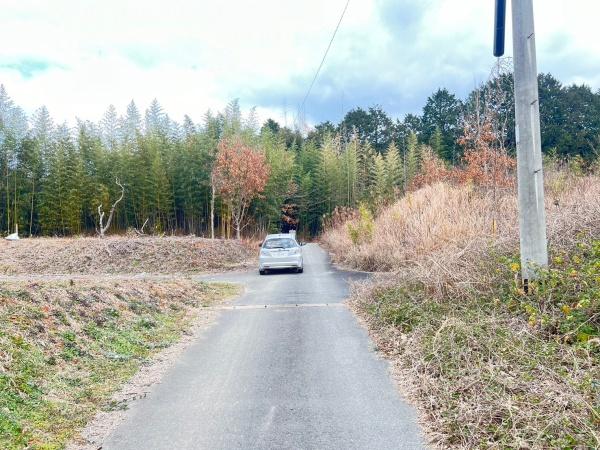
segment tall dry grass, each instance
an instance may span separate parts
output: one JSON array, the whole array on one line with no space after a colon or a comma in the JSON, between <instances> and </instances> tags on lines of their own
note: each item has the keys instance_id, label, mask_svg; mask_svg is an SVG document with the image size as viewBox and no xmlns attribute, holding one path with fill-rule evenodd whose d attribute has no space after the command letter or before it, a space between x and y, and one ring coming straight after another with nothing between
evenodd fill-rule
<instances>
[{"instance_id":1,"label":"tall dry grass","mask_svg":"<svg viewBox=\"0 0 600 450\"><path fill-rule=\"evenodd\" d=\"M513 258L518 251L518 223L516 191L494 192L473 186L438 183L418 190L385 209L374 220L371 240L352 240L348 225L343 223L325 232L322 239L338 263L355 268L381 272L369 282L354 286L351 306L366 323L377 345L393 362L394 372L404 394L418 408L425 435L435 448L599 448L600 436L598 432L597 391L593 383L600 375L596 343L572 345L571 335L560 328L570 323L569 310L561 309L563 304L579 307L579 291L589 297L598 292L591 278L571 278L571 272L557 281L559 288L536 304L536 299L519 292L502 257ZM600 239L600 176L575 176L572 172L551 170L546 175L546 206L549 244L552 254L569 253L583 240ZM586 310L588 324L597 322L597 312ZM359 228L359 219L354 219L353 229ZM594 267L594 260L585 267Z\"/></svg>"},{"instance_id":2,"label":"tall dry grass","mask_svg":"<svg viewBox=\"0 0 600 450\"><path fill-rule=\"evenodd\" d=\"M402 272L411 275L415 281L421 281L429 287L447 290L449 286L460 289L474 284L482 286L492 281L486 277L491 273L480 268L491 252L502 254L518 250L518 218L516 192L512 189L495 192L470 185L454 185L438 183L409 194L381 212L375 220L372 239L359 245L353 244L346 224L330 229L323 234L322 241L331 252L335 261L343 265L358 269L379 272ZM581 232L600 236L600 177L590 176L577 177L561 171L547 173L546 190L546 207L549 244L554 247L569 246Z\"/></svg>"}]
</instances>

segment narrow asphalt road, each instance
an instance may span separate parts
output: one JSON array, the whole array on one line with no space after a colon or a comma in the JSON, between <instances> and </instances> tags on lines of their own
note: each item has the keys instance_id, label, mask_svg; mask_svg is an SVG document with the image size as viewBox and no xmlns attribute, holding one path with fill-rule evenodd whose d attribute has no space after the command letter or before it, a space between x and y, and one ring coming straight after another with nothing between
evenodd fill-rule
<instances>
[{"instance_id":1,"label":"narrow asphalt road","mask_svg":"<svg viewBox=\"0 0 600 450\"><path fill-rule=\"evenodd\" d=\"M371 340L342 301L348 296L348 278L362 276L335 270L329 263L326 253L315 244L304 246L305 273L284 273L261 276L256 272L211 276L204 279L240 282L246 286L246 293L233 303L237 308L224 310L215 325L190 347L147 397L134 403L125 420L104 443L103 449L413 449L423 448L414 410L401 400L388 374L388 364L373 352Z\"/></svg>"}]
</instances>

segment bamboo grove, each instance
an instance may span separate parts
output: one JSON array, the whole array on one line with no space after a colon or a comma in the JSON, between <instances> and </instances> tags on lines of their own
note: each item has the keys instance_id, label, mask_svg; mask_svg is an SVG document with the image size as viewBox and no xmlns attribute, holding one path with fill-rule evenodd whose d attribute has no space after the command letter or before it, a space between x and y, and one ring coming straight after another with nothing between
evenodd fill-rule
<instances>
[{"instance_id":1,"label":"bamboo grove","mask_svg":"<svg viewBox=\"0 0 600 450\"><path fill-rule=\"evenodd\" d=\"M429 98L420 116L410 114L394 122L378 107L351 110L340 124L321 123L305 136L271 120L259 125L253 110L244 117L237 101L233 101L220 113L207 112L198 124L186 116L181 124L171 120L155 99L143 114L132 101L121 116L111 105L99 123L78 120L74 126L54 123L48 110L43 106L28 117L10 98L4 87L0 88L0 234L7 234L17 229L24 236L96 234L98 227L98 205L107 211L122 191L114 180L119 180L124 189L124 198L117 208L109 233L123 233L132 228L139 229L146 223L146 233L209 235L211 212L211 175L220 141L233 135L264 156L270 176L263 191L252 202L248 211L249 225L245 229L246 234L273 232L291 227L308 236L319 233L324 217L338 207L356 208L360 203L371 205L383 204L402 194L421 173L424 152L432 152L449 167L463 164L464 148L460 145L465 117L478 108L480 95L495 85L504 92L494 110L500 114L506 131L501 147L514 153L514 135L512 131L512 81L510 75L502 74L475 91L463 102L442 88ZM589 160L596 157L600 133L600 96L585 86L563 86L549 75L540 75L540 91L544 153ZM224 201L217 194L214 200L214 226L216 237L233 237L232 218Z\"/></svg>"},{"instance_id":2,"label":"bamboo grove","mask_svg":"<svg viewBox=\"0 0 600 450\"><path fill-rule=\"evenodd\" d=\"M271 173L264 191L252 204L250 232L278 231L281 226L282 207L294 210L300 232L313 234L319 231L322 216L337 206L355 206L361 200L378 199L393 195L403 184L403 170L400 153L393 143L384 155L356 139L345 142L338 136L328 135L320 142L313 140L293 141L289 146L283 133L275 133L268 125L259 129L252 113L244 119L236 102L232 102L225 111L213 116L208 112L199 126L187 118L181 126L170 120L155 100L142 118L133 101L128 107L124 117L119 118L114 108L110 107L100 124L79 121L75 130L53 122L46 108L38 109L29 122L18 106L14 106L3 89L1 98L3 123L1 149L2 184L0 206L0 227L5 233L18 227L23 235L74 235L95 233L98 225L97 207L102 204L106 210L121 193L115 179L124 185L125 194L112 223L112 232L123 232L130 228L140 228L148 219L148 228L154 233L208 234L211 193L211 171L220 139L228 135L239 135L254 148L263 153ZM217 195L215 220L216 236L228 237L232 235L230 214ZM417 141L415 136L409 147L410 158L416 158ZM408 172L412 175L416 170L416 164L409 164Z\"/></svg>"}]
</instances>

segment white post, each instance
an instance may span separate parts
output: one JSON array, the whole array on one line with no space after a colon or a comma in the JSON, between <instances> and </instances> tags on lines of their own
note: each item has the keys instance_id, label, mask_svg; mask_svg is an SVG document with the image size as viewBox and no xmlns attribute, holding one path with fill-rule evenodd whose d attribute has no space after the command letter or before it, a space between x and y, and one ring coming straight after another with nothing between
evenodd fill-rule
<instances>
[{"instance_id":1,"label":"white post","mask_svg":"<svg viewBox=\"0 0 600 450\"><path fill-rule=\"evenodd\" d=\"M528 281L536 278L535 267L547 266L548 262L544 198L543 170L542 163L539 106L533 7L532 0L513 0L512 5L514 77L517 161L520 239L522 277L526 288Z\"/></svg>"}]
</instances>

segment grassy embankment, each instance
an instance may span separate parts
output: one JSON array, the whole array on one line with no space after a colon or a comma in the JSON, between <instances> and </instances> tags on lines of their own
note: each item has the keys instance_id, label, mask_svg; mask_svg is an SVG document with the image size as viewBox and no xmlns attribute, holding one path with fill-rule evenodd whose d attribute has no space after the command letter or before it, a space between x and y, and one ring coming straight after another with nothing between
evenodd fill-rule
<instances>
[{"instance_id":1,"label":"grassy embankment","mask_svg":"<svg viewBox=\"0 0 600 450\"><path fill-rule=\"evenodd\" d=\"M497 197L472 187L440 184L419 189L383 211L374 221L364 210L361 218L325 233L323 240L339 263L356 268L388 272L377 276L373 283L355 287L352 306L366 322L378 346L393 360L396 374L403 391L419 408L422 422L431 442L445 448L594 448L600 447L600 180L597 176L577 177L563 173L550 173L547 178L547 214L552 267L544 271L528 296L519 287L518 230L515 193L506 191Z\"/></svg>"},{"instance_id":2,"label":"grassy embankment","mask_svg":"<svg viewBox=\"0 0 600 450\"><path fill-rule=\"evenodd\" d=\"M78 282L5 283L0 289L0 449L34 448L39 449L61 448L100 409L115 407L110 401L112 394L160 350L174 343L188 330L199 315L210 314L201 308L235 294L238 289L230 285L198 283L188 280L154 282L153 281Z\"/></svg>"}]
</instances>

